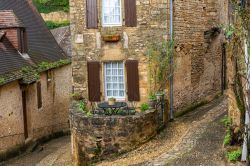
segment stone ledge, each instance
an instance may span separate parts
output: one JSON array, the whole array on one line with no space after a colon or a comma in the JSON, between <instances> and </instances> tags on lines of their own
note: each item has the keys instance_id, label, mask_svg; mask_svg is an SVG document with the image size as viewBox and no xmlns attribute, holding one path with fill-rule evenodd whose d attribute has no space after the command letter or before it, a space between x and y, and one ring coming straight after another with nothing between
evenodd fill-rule
<instances>
[{"instance_id":1,"label":"stone ledge","mask_svg":"<svg viewBox=\"0 0 250 166\"><path fill-rule=\"evenodd\" d=\"M149 110L143 113L138 113L134 115L129 115L125 116L117 115L110 116L100 115L96 115L89 117L80 112L74 110L77 108L71 108L70 111L71 128L73 148L73 166L77 163L88 162L94 160L98 160L111 155L115 155L129 151L135 148L139 145L147 141L151 138L155 136L160 125L158 117L158 110Z\"/></svg>"}]
</instances>

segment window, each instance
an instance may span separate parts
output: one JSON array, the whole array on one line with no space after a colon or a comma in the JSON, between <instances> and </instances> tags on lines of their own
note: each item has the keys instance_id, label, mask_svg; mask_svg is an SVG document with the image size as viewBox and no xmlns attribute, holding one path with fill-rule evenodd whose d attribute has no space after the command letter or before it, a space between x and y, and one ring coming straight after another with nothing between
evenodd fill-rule
<instances>
[{"instance_id":1,"label":"window","mask_svg":"<svg viewBox=\"0 0 250 166\"><path fill-rule=\"evenodd\" d=\"M121 0L103 0L103 9L102 13L103 17L103 26L118 26L122 25L121 7Z\"/></svg>"},{"instance_id":2,"label":"window","mask_svg":"<svg viewBox=\"0 0 250 166\"><path fill-rule=\"evenodd\" d=\"M123 62L111 62L109 63L105 63L104 67L105 73L105 95L106 99L113 97L119 100L119 99L124 100L125 98L125 92L124 73L124 66Z\"/></svg>"},{"instance_id":3,"label":"window","mask_svg":"<svg viewBox=\"0 0 250 166\"><path fill-rule=\"evenodd\" d=\"M42 108L42 97L41 86L41 82L37 82L37 99L38 109Z\"/></svg>"}]
</instances>

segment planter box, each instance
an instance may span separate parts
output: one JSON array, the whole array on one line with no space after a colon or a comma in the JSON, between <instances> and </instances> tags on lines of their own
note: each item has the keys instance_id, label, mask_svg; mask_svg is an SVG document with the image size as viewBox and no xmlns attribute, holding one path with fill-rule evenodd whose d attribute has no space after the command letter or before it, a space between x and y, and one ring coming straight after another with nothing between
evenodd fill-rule
<instances>
[{"instance_id":1,"label":"planter box","mask_svg":"<svg viewBox=\"0 0 250 166\"><path fill-rule=\"evenodd\" d=\"M101 37L103 38L103 40L107 42L118 42L120 39L120 35L105 35Z\"/></svg>"}]
</instances>

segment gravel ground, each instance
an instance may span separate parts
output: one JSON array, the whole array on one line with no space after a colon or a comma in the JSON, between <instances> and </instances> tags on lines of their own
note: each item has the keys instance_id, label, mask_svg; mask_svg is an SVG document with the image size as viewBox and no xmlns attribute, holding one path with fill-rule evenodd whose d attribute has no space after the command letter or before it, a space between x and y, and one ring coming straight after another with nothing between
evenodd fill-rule
<instances>
[{"instance_id":1,"label":"gravel ground","mask_svg":"<svg viewBox=\"0 0 250 166\"><path fill-rule=\"evenodd\" d=\"M182 117L178 118L173 122L168 123L167 128L153 139L133 151L122 155L116 158L111 158L96 164L98 166L159 166L163 165L184 166L199 166L203 165L210 166L225 165L223 160L222 143L225 129L219 121L226 113L227 101L222 97L189 113ZM42 151L36 151L32 153L28 153L1 164L0 166L70 166L71 160L70 153L71 151L70 146L71 146L69 137L63 137L51 141L44 145Z\"/></svg>"},{"instance_id":2,"label":"gravel ground","mask_svg":"<svg viewBox=\"0 0 250 166\"><path fill-rule=\"evenodd\" d=\"M195 145L197 139L203 139L199 138L210 124L212 122L217 118L219 119L226 114L227 101L222 97L208 104L193 111L182 117L177 119L173 122L169 123L167 128L159 135L154 139L135 150L121 156L117 159L110 159L97 164L99 166L145 166L150 165L156 166L165 165L175 159L180 157L184 154L189 152ZM218 139L212 139L211 142L218 141L214 144L219 144L220 146L216 147L213 151L219 151L222 147L221 141L223 140L224 130L222 129L219 131L220 135ZM210 130L217 130L217 128L213 128ZM213 134L212 132L210 138L213 138Z\"/></svg>"}]
</instances>

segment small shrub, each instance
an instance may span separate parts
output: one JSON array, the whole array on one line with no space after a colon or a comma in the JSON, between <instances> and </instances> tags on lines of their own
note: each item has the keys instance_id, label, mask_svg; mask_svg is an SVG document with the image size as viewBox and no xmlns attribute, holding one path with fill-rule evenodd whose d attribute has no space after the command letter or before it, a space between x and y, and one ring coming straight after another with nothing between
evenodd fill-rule
<instances>
[{"instance_id":1,"label":"small shrub","mask_svg":"<svg viewBox=\"0 0 250 166\"><path fill-rule=\"evenodd\" d=\"M85 102L84 101L80 101L79 106L79 110L82 112L87 112L87 107Z\"/></svg>"},{"instance_id":2,"label":"small shrub","mask_svg":"<svg viewBox=\"0 0 250 166\"><path fill-rule=\"evenodd\" d=\"M33 2L37 8L40 13L48 13L52 12L59 11L69 12L69 0L33 0Z\"/></svg>"},{"instance_id":3,"label":"small shrub","mask_svg":"<svg viewBox=\"0 0 250 166\"><path fill-rule=\"evenodd\" d=\"M240 158L242 153L240 149L233 151L227 153L227 157L229 161L234 161L232 162L239 160L239 158Z\"/></svg>"},{"instance_id":4,"label":"small shrub","mask_svg":"<svg viewBox=\"0 0 250 166\"><path fill-rule=\"evenodd\" d=\"M146 103L144 103L142 104L140 110L141 108L141 112L144 112L148 110L149 109L149 105Z\"/></svg>"},{"instance_id":5,"label":"small shrub","mask_svg":"<svg viewBox=\"0 0 250 166\"><path fill-rule=\"evenodd\" d=\"M157 98L156 95L150 95L149 98L150 101L154 101L158 99Z\"/></svg>"},{"instance_id":6,"label":"small shrub","mask_svg":"<svg viewBox=\"0 0 250 166\"><path fill-rule=\"evenodd\" d=\"M0 85L4 83L5 81L5 79L4 78L0 78Z\"/></svg>"},{"instance_id":7,"label":"small shrub","mask_svg":"<svg viewBox=\"0 0 250 166\"><path fill-rule=\"evenodd\" d=\"M227 116L224 116L222 120L220 121L225 125L223 126L228 127L232 124L231 120L232 119Z\"/></svg>"},{"instance_id":8,"label":"small shrub","mask_svg":"<svg viewBox=\"0 0 250 166\"><path fill-rule=\"evenodd\" d=\"M46 21L46 24L49 29L53 29L66 26L70 25L70 22L68 21L58 22L50 21Z\"/></svg>"},{"instance_id":9,"label":"small shrub","mask_svg":"<svg viewBox=\"0 0 250 166\"><path fill-rule=\"evenodd\" d=\"M223 143L224 146L229 145L231 144L232 138L230 132L230 130L227 130L226 134L224 138Z\"/></svg>"}]
</instances>

